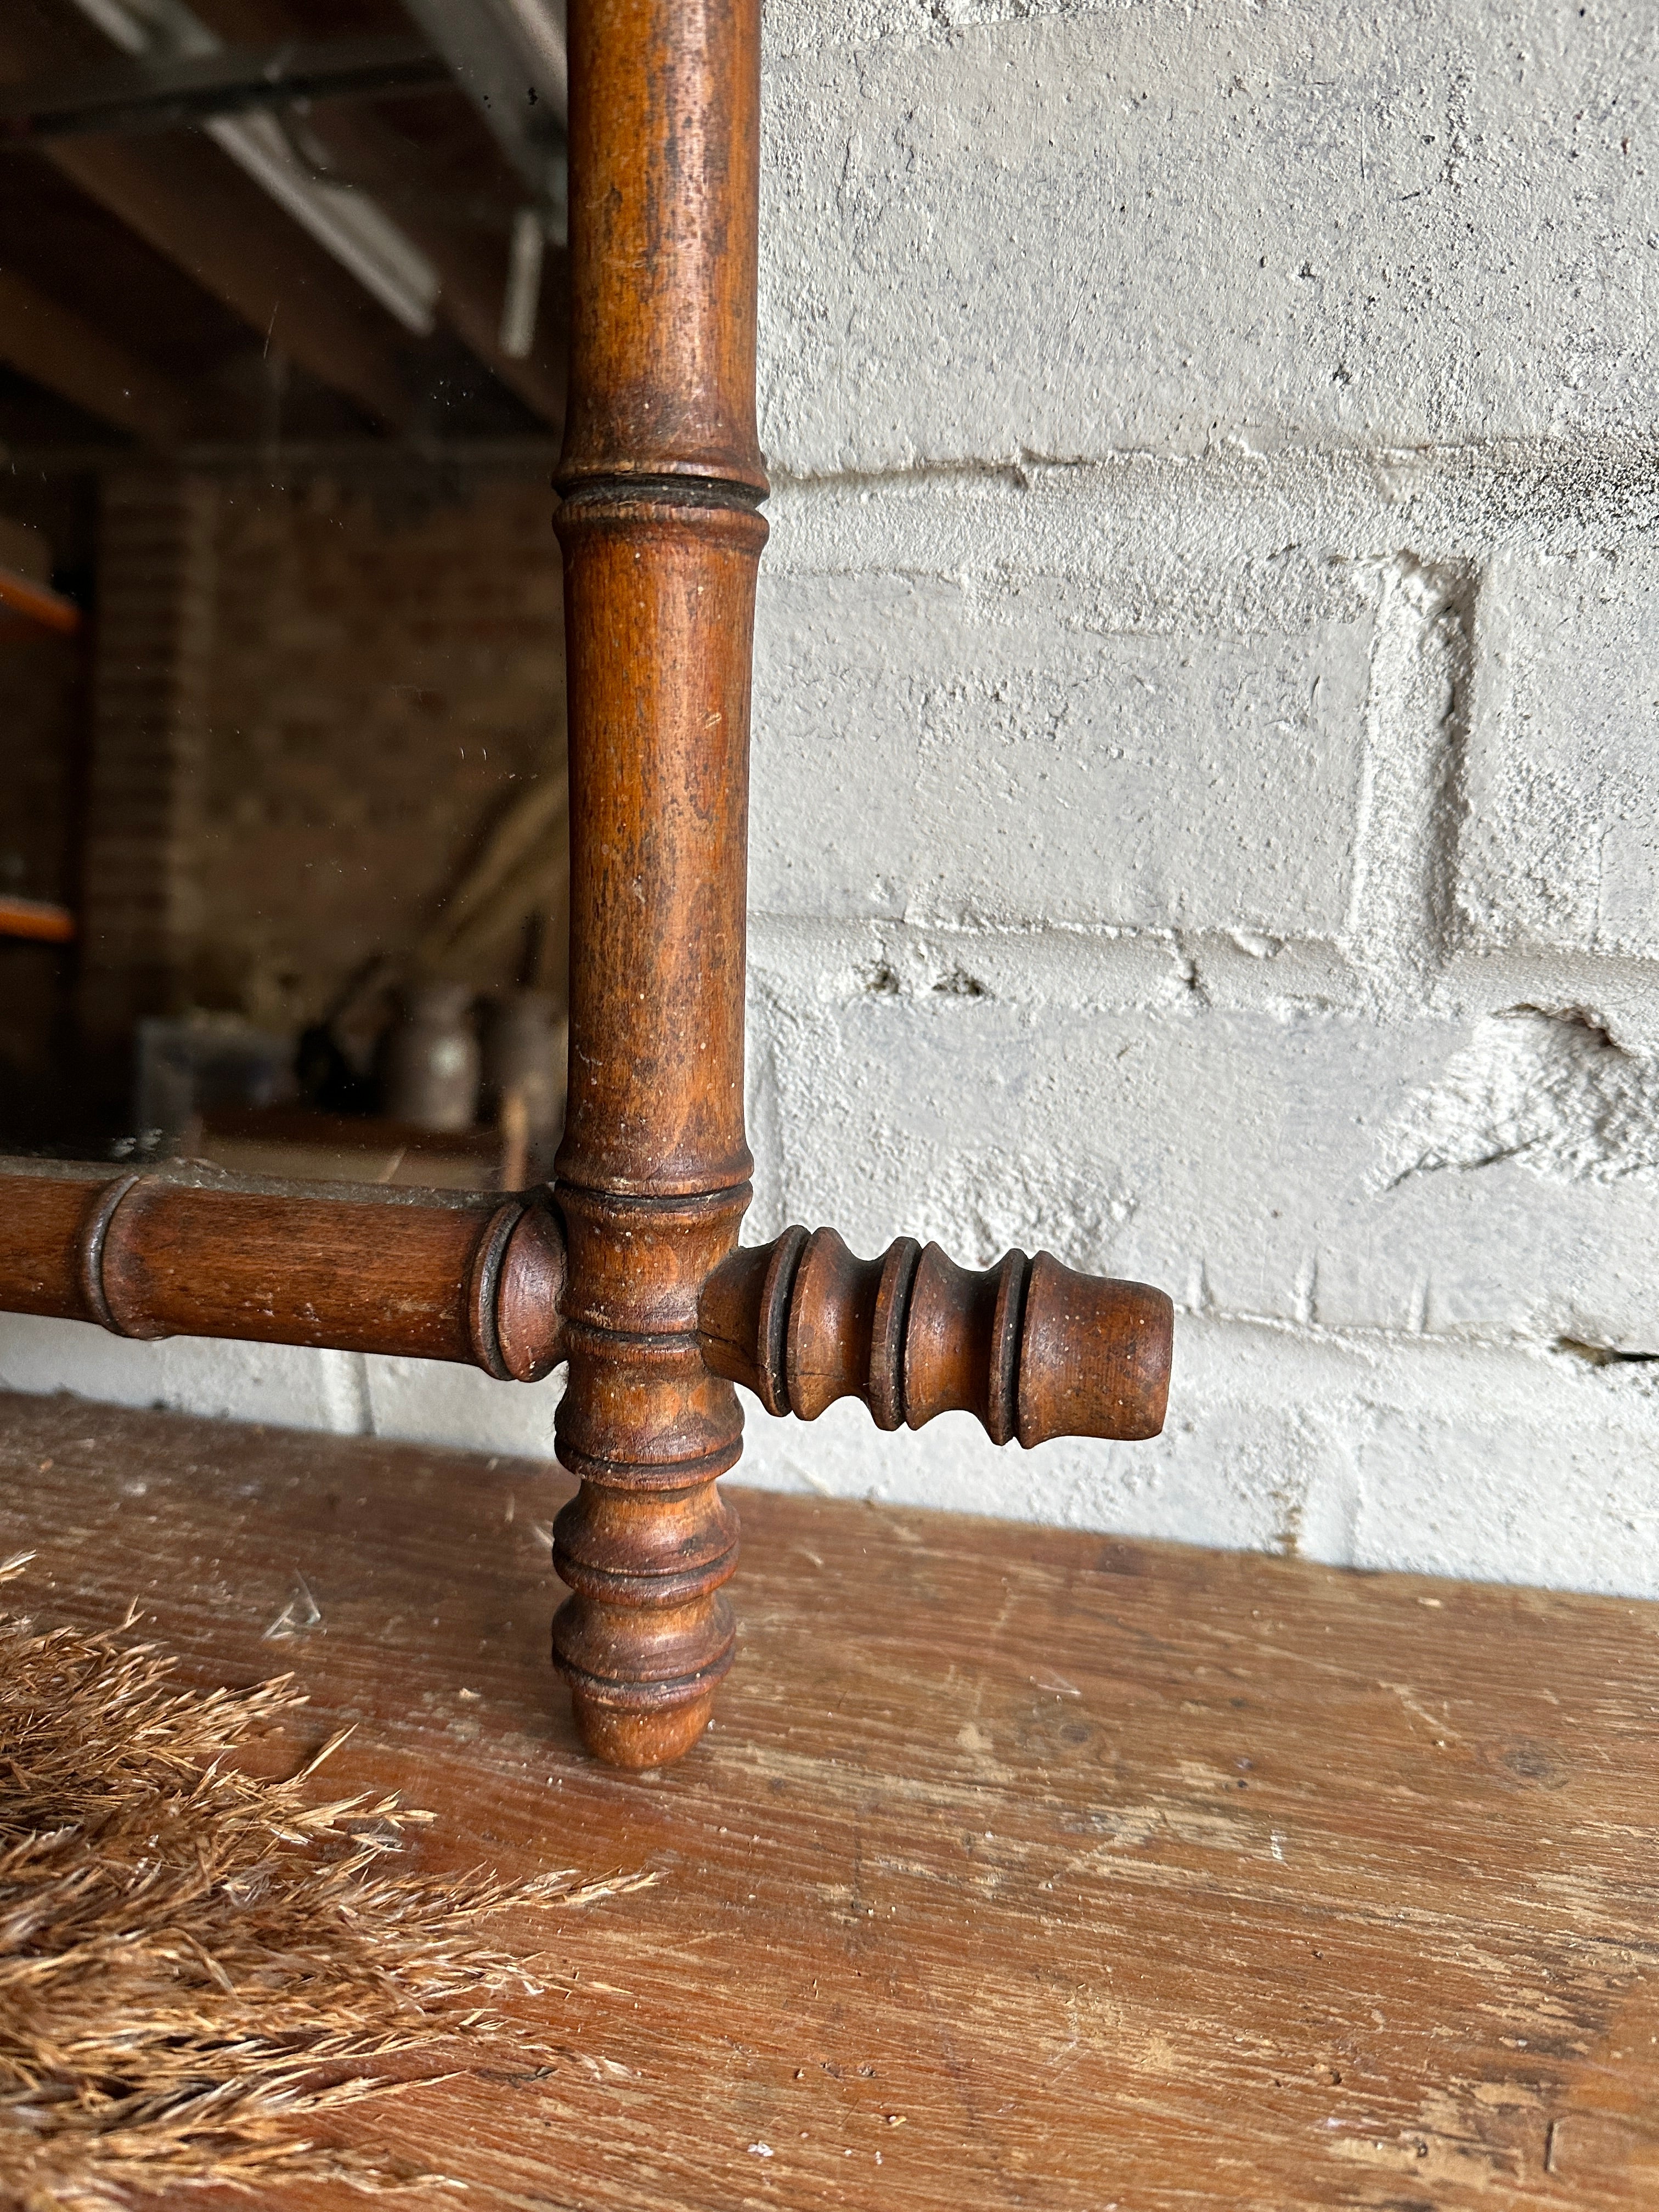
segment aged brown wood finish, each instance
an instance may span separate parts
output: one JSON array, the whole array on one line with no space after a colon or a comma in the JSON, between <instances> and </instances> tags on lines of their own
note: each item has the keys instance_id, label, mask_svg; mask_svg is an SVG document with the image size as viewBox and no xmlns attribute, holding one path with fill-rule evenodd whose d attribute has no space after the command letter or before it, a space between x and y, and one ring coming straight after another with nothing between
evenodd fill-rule
<instances>
[{"instance_id":1,"label":"aged brown wood finish","mask_svg":"<svg viewBox=\"0 0 1659 2212\"><path fill-rule=\"evenodd\" d=\"M752 1166L744 1130L743 1032L750 672L756 568L767 532L754 507L767 489L754 419L759 86L757 0L596 0L570 15L572 369L557 528L564 554L572 844L570 1084L555 1189L572 1254L565 1322L570 1378L557 1417L558 1456L583 1485L555 1527L555 1562L573 1594L555 1620L554 1647L585 1741L617 1764L648 1768L679 1755L702 1731L736 1634L722 1588L737 1563L737 1520L714 1486L741 1454L742 1416L732 1383L704 1364L697 1334L697 1299L707 1275L735 1246Z\"/></svg>"},{"instance_id":2,"label":"aged brown wood finish","mask_svg":"<svg viewBox=\"0 0 1659 2212\"><path fill-rule=\"evenodd\" d=\"M225 1178L204 1184L163 1172L120 1175L16 1164L0 1177L0 1309L88 1321L128 1338L190 1334L322 1346L475 1364L501 1380L538 1381L563 1358L559 1312L564 1268L564 1242L556 1219L538 1196L444 1198L349 1188L337 1197L299 1186L236 1187Z\"/></svg>"},{"instance_id":3,"label":"aged brown wood finish","mask_svg":"<svg viewBox=\"0 0 1659 2212\"><path fill-rule=\"evenodd\" d=\"M1000 1443L1156 1435L1167 1398L1173 1309L1160 1291L1081 1277L1045 1253L973 1273L904 1237L878 1261L855 1260L833 1231L792 1229L760 1252L736 1249L752 1171L742 1114L750 646L766 483L755 418L759 0L574 0L570 11L572 368L557 526L565 557L572 872L568 1108L552 1192L498 1201L204 1183L179 1170L117 1176L33 1169L0 1174L0 1306L94 1321L131 1337L185 1332L472 1361L501 1379L532 1380L568 1361L556 1448L581 1486L556 1519L553 1556L568 1591L552 1636L583 1741L612 1764L655 1768L696 1741L732 1654L737 1519L715 1486L741 1455L740 1382L771 1412L812 1419L841 1396L859 1395L886 1430L966 1409Z\"/></svg>"},{"instance_id":4,"label":"aged brown wood finish","mask_svg":"<svg viewBox=\"0 0 1659 2212\"><path fill-rule=\"evenodd\" d=\"M284 1773L341 1728L350 1739L316 1780L319 1797L397 1789L438 1817L411 1837L410 1874L650 1868L659 1886L611 1907L491 1924L539 1986L512 2006L518 2046L459 2046L434 2081L388 2105L346 2107L322 2124L467 2185L389 2199L423 2212L1652 2212L1659 2186L1659 1971L1651 1905L1659 1606L1217 1553L819 1498L743 1493L746 1571L734 1586L744 1653L698 1753L642 1786L585 1758L546 1675L545 1618L556 1587L539 1528L569 1487L554 1468L413 1445L0 1395L0 1554L37 1553L9 1601L42 1620L113 1627L128 1610L204 1685L250 1682L291 1668L311 1702L268 1757ZM364 2212L360 2194L257 2185L223 2212ZM322 1615L308 1634L268 1642L300 1576Z\"/></svg>"},{"instance_id":5,"label":"aged brown wood finish","mask_svg":"<svg viewBox=\"0 0 1659 2212\"><path fill-rule=\"evenodd\" d=\"M1143 1439L1159 1433L1166 1408L1174 1312L1167 1295L1145 1285L1085 1277L1042 1252L1033 1261L1016 1249L984 1272L960 1268L936 1245L902 1237L878 1261L858 1261L834 1230L793 1227L769 1246L733 1254L708 1277L699 1304L704 1354L709 1367L753 1390L769 1412L811 1420L843 1396L860 1397L881 1429L918 1428L946 1410L971 1412L998 1445L1017 1438L1026 1448L1060 1435Z\"/></svg>"}]
</instances>

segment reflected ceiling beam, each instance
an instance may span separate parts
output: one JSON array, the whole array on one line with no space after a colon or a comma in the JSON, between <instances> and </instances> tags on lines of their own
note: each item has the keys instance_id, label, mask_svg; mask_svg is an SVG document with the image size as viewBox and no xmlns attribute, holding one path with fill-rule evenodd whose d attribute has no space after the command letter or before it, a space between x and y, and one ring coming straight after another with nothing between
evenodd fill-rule
<instances>
[{"instance_id":1,"label":"reflected ceiling beam","mask_svg":"<svg viewBox=\"0 0 1659 2212\"><path fill-rule=\"evenodd\" d=\"M264 340L266 349L293 362L356 403L374 420L398 428L411 419L414 406L393 348L343 279L331 281L333 271L254 191L226 172L212 149L191 144L139 153L125 146L75 143L53 150L53 162L88 195L153 247L175 262Z\"/></svg>"},{"instance_id":2,"label":"reflected ceiling beam","mask_svg":"<svg viewBox=\"0 0 1659 2212\"><path fill-rule=\"evenodd\" d=\"M190 409L185 395L163 375L131 355L88 321L9 272L0 270L0 361L96 418L154 446L166 448L182 441L190 428Z\"/></svg>"},{"instance_id":3,"label":"reflected ceiling beam","mask_svg":"<svg viewBox=\"0 0 1659 2212\"><path fill-rule=\"evenodd\" d=\"M183 135L166 141L59 138L42 146L40 154L92 199L245 320L269 347L359 404L373 419L401 428L415 412L387 325L355 283L208 142ZM15 83L38 80L58 56L22 11L0 7L0 78Z\"/></svg>"},{"instance_id":4,"label":"reflected ceiling beam","mask_svg":"<svg viewBox=\"0 0 1659 2212\"><path fill-rule=\"evenodd\" d=\"M224 171L201 138L180 134L167 140L58 134L38 150L94 199L248 323L267 344L393 428L407 424L416 411L389 333L269 205L269 198L319 236L312 215L367 216L380 240L391 234L416 284L401 319L420 331L439 315L508 389L556 428L562 421L565 377L557 331L518 331L524 352L503 345L510 253L505 234L493 252L467 221L452 224L411 191L406 215L398 198L399 171L406 179L410 148L366 106L334 102L313 106L303 125L310 165L301 166L273 115L217 116L207 123L216 140L265 191L265 204ZM175 98L215 83L231 91L244 77L250 48L288 55L295 69L321 51L329 67L368 62L434 69L430 49L414 40L305 41L283 8L253 0L225 9L203 0L210 21L171 0L72 0L110 38L182 40L196 51L164 56L152 45L135 57L153 89ZM563 34L551 15L543 46L517 96L533 118L514 137L522 182L536 179L538 209L551 228L544 194L562 187ZM22 81L6 106L15 116L42 113L50 71L62 87L62 49L0 5L0 76ZM384 305L387 297L336 239L319 240ZM468 0L442 0L437 12L450 27L473 12ZM383 180L399 219L393 226L374 201ZM134 85L130 63L103 79L106 88ZM502 64L505 83L524 77L523 56ZM282 142L251 149L245 140L256 131Z\"/></svg>"},{"instance_id":5,"label":"reflected ceiling beam","mask_svg":"<svg viewBox=\"0 0 1659 2212\"><path fill-rule=\"evenodd\" d=\"M340 176L385 205L438 274L437 314L505 386L554 428L562 425L565 387L562 336L553 319L541 314L525 351L515 355L502 345L509 259L508 235L479 228L477 210L457 207L453 220L446 216L443 191L423 190L410 172L411 146L377 113L361 103L316 106L305 119L304 137ZM198 0L212 28L235 44L276 46L298 36L293 17L281 0ZM544 57L544 82L556 86L558 112L550 143L563 148L562 40L555 25L560 58L556 70ZM446 0L439 14L450 29L468 13L466 0Z\"/></svg>"},{"instance_id":6,"label":"reflected ceiling beam","mask_svg":"<svg viewBox=\"0 0 1659 2212\"><path fill-rule=\"evenodd\" d=\"M137 57L125 63L0 92L0 137L31 143L61 136L154 131L292 104L377 97L449 87L452 79L444 59L417 38L395 36L295 41L260 49L230 47L191 54Z\"/></svg>"},{"instance_id":7,"label":"reflected ceiling beam","mask_svg":"<svg viewBox=\"0 0 1659 2212\"><path fill-rule=\"evenodd\" d=\"M212 147L191 141L143 147L118 141L64 140L47 149L52 163L90 197L244 319L274 350L349 398L378 421L398 428L411 418L414 406L386 331L376 327L362 295L249 183L229 170Z\"/></svg>"},{"instance_id":8,"label":"reflected ceiling beam","mask_svg":"<svg viewBox=\"0 0 1659 2212\"><path fill-rule=\"evenodd\" d=\"M498 363L526 362L534 350L542 286L544 240L563 246L568 237L568 64L563 0L404 0L404 9L448 62L456 81L472 100L526 190L526 199L515 223L495 340Z\"/></svg>"},{"instance_id":9,"label":"reflected ceiling beam","mask_svg":"<svg viewBox=\"0 0 1659 2212\"><path fill-rule=\"evenodd\" d=\"M387 195L402 226L437 270L441 281L436 313L475 356L536 415L556 428L563 423L565 390L563 358L557 331L543 318L538 340L523 357L509 355L501 343L507 252L507 237L446 224L440 214L416 204L403 205L392 188ZM348 176L360 179L371 190L377 178L395 178L408 150L373 112L354 106L313 112L307 131Z\"/></svg>"},{"instance_id":10,"label":"reflected ceiling beam","mask_svg":"<svg viewBox=\"0 0 1659 2212\"><path fill-rule=\"evenodd\" d=\"M404 8L432 46L444 56L458 84L473 101L533 203L547 213L557 242L562 243L566 185L566 131L568 107L568 75L563 8L550 0L403 0Z\"/></svg>"},{"instance_id":11,"label":"reflected ceiling beam","mask_svg":"<svg viewBox=\"0 0 1659 2212\"><path fill-rule=\"evenodd\" d=\"M204 131L244 172L407 329L422 337L431 331L439 279L428 262L367 195L316 179L276 115L258 113L210 118ZM80 13L129 55L153 63L221 56L227 43L182 0L72 0Z\"/></svg>"}]
</instances>

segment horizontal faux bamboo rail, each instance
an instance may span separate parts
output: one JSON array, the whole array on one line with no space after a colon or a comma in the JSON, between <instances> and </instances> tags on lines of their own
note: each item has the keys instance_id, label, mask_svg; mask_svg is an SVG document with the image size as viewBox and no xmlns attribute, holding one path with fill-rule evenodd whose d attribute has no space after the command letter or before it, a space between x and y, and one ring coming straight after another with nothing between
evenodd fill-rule
<instances>
[{"instance_id":1,"label":"horizontal faux bamboo rail","mask_svg":"<svg viewBox=\"0 0 1659 2212\"><path fill-rule=\"evenodd\" d=\"M0 1159L0 1310L91 1322L126 1338L216 1337L471 1363L501 1381L537 1381L566 1361L570 1373L555 1420L557 1455L581 1484L555 1523L555 1565L571 1594L555 1621L555 1656L575 1691L577 1723L594 1750L623 1766L660 1764L695 1739L732 1655L735 1624L720 1594L738 1559L738 1518L715 1486L740 1453L744 1417L732 1384L743 1382L770 1413L811 1419L847 1395L860 1397L880 1428L915 1427L948 1410L974 1413L996 1443L1034 1444L1060 1435L1139 1439L1158 1433L1168 1390L1173 1310L1150 1285L1082 1277L1046 1254L1010 1253L988 1271L958 1268L938 1247L901 1237L877 1261L858 1260L833 1231L793 1228L763 1249L733 1249L750 1187L639 1200L559 1182L553 1190L490 1196L233 1180L173 1164L137 1172ZM614 1447L634 1433L642 1451L664 1410L669 1452L628 1464Z\"/></svg>"},{"instance_id":2,"label":"horizontal faux bamboo rail","mask_svg":"<svg viewBox=\"0 0 1659 2212\"><path fill-rule=\"evenodd\" d=\"M581 1308L566 1318L567 1225L544 1192L496 1196L207 1179L175 1168L111 1175L106 1168L0 1160L0 1309L88 1322L133 1340L192 1334L471 1363L501 1381L542 1380L587 1332ZM973 1413L995 1443L1032 1445L1060 1434L1134 1439L1158 1433L1167 1398L1173 1310L1167 1296L1147 1285L1081 1276L1045 1254L1012 1253L982 1273L960 1268L936 1247L902 1238L877 1261L858 1261L833 1231L791 1229L766 1247L742 1249L713 1267L693 1297L696 1350L709 1372L750 1389L769 1413L812 1420L841 1396L861 1397L880 1428L918 1427L946 1410ZM579 1208L572 1231L592 1241Z\"/></svg>"},{"instance_id":3,"label":"horizontal faux bamboo rail","mask_svg":"<svg viewBox=\"0 0 1659 2212\"><path fill-rule=\"evenodd\" d=\"M0 1310L93 1322L118 1334L143 1340L185 1334L345 1349L474 1364L501 1380L539 1380L562 1358L560 1302L564 1271L564 1241L553 1214L532 1197L374 1191L362 1187L209 1182L167 1169L112 1176L108 1169L0 1161Z\"/></svg>"}]
</instances>

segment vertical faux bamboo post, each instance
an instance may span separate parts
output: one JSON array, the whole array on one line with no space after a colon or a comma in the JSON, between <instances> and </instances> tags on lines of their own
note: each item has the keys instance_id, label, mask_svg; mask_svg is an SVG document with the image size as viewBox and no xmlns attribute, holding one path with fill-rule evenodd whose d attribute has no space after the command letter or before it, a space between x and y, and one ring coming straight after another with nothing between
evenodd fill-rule
<instances>
[{"instance_id":1,"label":"vertical faux bamboo post","mask_svg":"<svg viewBox=\"0 0 1659 2212\"><path fill-rule=\"evenodd\" d=\"M746 817L752 613L765 483L754 416L759 0L570 0L572 372L557 526L565 557L572 831L570 1089L556 1186L570 1245L565 1309L570 1376L557 1421L557 1454L583 1486L556 1525L555 1561L574 1594L556 1618L553 1647L586 1741L612 1763L642 1768L677 1756L700 1735L732 1650L732 1622L721 1588L736 1563L737 1524L714 1483L740 1455L742 1417L732 1384L707 1369L697 1335L698 1296L710 1271L734 1246L752 1170L742 1120Z\"/></svg>"}]
</instances>

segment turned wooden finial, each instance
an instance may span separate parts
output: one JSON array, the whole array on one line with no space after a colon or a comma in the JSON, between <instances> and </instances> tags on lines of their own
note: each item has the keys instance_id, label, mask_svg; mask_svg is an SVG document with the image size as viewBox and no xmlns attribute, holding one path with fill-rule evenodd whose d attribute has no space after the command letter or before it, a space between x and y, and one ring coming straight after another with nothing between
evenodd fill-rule
<instances>
[{"instance_id":1,"label":"turned wooden finial","mask_svg":"<svg viewBox=\"0 0 1659 2212\"><path fill-rule=\"evenodd\" d=\"M1174 1308L1166 1294L1147 1285L1082 1275L1043 1252L1030 1260L1016 1249L984 1272L960 1268L937 1246L901 1237L878 1260L858 1260L834 1230L791 1227L769 1246L736 1252L710 1274L699 1304L704 1357L713 1371L751 1389L769 1412L813 1419L841 1397L860 1397L881 1428L918 1427L946 1410L971 1412L999 1445L1016 1438L1026 1448L1061 1435L1144 1440L1163 1427L1170 1369Z\"/></svg>"}]
</instances>

